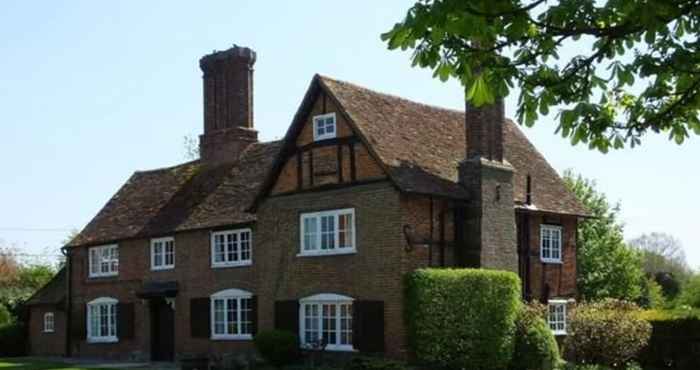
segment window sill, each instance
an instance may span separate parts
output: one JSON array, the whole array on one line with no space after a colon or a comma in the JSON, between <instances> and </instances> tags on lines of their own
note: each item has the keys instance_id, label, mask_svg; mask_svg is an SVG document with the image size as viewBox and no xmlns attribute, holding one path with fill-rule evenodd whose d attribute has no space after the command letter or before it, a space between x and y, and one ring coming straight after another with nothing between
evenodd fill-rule
<instances>
[{"instance_id":1,"label":"window sill","mask_svg":"<svg viewBox=\"0 0 700 370\"><path fill-rule=\"evenodd\" d=\"M321 252L313 251L301 252L296 255L298 257L310 257L327 256L342 255L346 255L357 254L357 249L354 248L350 249L334 250L331 252Z\"/></svg>"},{"instance_id":2,"label":"window sill","mask_svg":"<svg viewBox=\"0 0 700 370\"><path fill-rule=\"evenodd\" d=\"M52 334L56 332L53 330L45 330L41 333L48 334Z\"/></svg>"},{"instance_id":3,"label":"window sill","mask_svg":"<svg viewBox=\"0 0 700 370\"><path fill-rule=\"evenodd\" d=\"M563 261L559 259L560 260L554 259L545 259L541 258L541 262L543 263L550 264L563 264Z\"/></svg>"},{"instance_id":4,"label":"window sill","mask_svg":"<svg viewBox=\"0 0 700 370\"><path fill-rule=\"evenodd\" d=\"M176 267L173 265L169 265L171 266L152 267L154 266L151 267L151 271L163 271L172 270Z\"/></svg>"},{"instance_id":5,"label":"window sill","mask_svg":"<svg viewBox=\"0 0 700 370\"><path fill-rule=\"evenodd\" d=\"M221 268L226 268L239 267L252 266L252 261L246 261L246 262L226 263L220 263L212 264L211 267L212 268L216 269Z\"/></svg>"},{"instance_id":6,"label":"window sill","mask_svg":"<svg viewBox=\"0 0 700 370\"><path fill-rule=\"evenodd\" d=\"M358 352L358 350L354 348L350 345L328 345L322 350L326 351L337 352ZM302 345L301 349L309 351L321 351L321 349L316 349L308 345Z\"/></svg>"},{"instance_id":7,"label":"window sill","mask_svg":"<svg viewBox=\"0 0 700 370\"><path fill-rule=\"evenodd\" d=\"M114 278L118 277L118 273L113 273L115 274L108 274L90 275L87 277L90 279L97 279Z\"/></svg>"},{"instance_id":8,"label":"window sill","mask_svg":"<svg viewBox=\"0 0 700 370\"><path fill-rule=\"evenodd\" d=\"M118 338L114 337L101 337L99 338L89 338L88 337L87 342L91 344L110 343L116 343L118 342Z\"/></svg>"},{"instance_id":9,"label":"window sill","mask_svg":"<svg viewBox=\"0 0 700 370\"><path fill-rule=\"evenodd\" d=\"M246 341L251 340L253 339L252 335L215 335L211 337L211 340L216 341Z\"/></svg>"},{"instance_id":10,"label":"window sill","mask_svg":"<svg viewBox=\"0 0 700 370\"><path fill-rule=\"evenodd\" d=\"M567 334L567 332L565 331L553 331L555 330L552 331L553 335L558 336L566 336Z\"/></svg>"}]
</instances>

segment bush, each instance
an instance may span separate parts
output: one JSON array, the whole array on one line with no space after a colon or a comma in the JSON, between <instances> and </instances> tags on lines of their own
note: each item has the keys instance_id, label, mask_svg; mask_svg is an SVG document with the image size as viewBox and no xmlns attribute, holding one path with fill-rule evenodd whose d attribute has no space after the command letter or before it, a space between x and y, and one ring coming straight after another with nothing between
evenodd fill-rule
<instances>
[{"instance_id":1,"label":"bush","mask_svg":"<svg viewBox=\"0 0 700 370\"><path fill-rule=\"evenodd\" d=\"M12 323L0 326L0 357L4 356L9 357L23 356L26 355L27 339L25 327L20 323Z\"/></svg>"},{"instance_id":2,"label":"bush","mask_svg":"<svg viewBox=\"0 0 700 370\"><path fill-rule=\"evenodd\" d=\"M8 324L12 321L12 316L10 312L4 304L0 303L0 326L3 326Z\"/></svg>"},{"instance_id":3,"label":"bush","mask_svg":"<svg viewBox=\"0 0 700 370\"><path fill-rule=\"evenodd\" d=\"M367 357L357 357L350 360L343 370L404 370L406 369L405 365L400 362L381 358Z\"/></svg>"},{"instance_id":4,"label":"bush","mask_svg":"<svg viewBox=\"0 0 700 370\"><path fill-rule=\"evenodd\" d=\"M272 330L259 333L255 336L254 342L256 348L262 357L269 363L277 367L291 364L299 359L299 342L296 334L287 331Z\"/></svg>"},{"instance_id":5,"label":"bush","mask_svg":"<svg viewBox=\"0 0 700 370\"><path fill-rule=\"evenodd\" d=\"M650 322L653 328L651 338L648 345L641 353L639 357L640 361L645 367L654 368L685 369L700 369L700 310L675 310L671 311L651 310L643 312L642 317Z\"/></svg>"},{"instance_id":6,"label":"bush","mask_svg":"<svg viewBox=\"0 0 700 370\"><path fill-rule=\"evenodd\" d=\"M568 360L578 364L598 364L618 368L624 366L634 358L648 343L651 333L651 327L648 322L641 317L641 310L633 303L615 300L605 300L597 303L580 304L571 312L568 322L568 334L564 342L565 354Z\"/></svg>"},{"instance_id":7,"label":"bush","mask_svg":"<svg viewBox=\"0 0 700 370\"><path fill-rule=\"evenodd\" d=\"M409 335L409 342L419 361L433 365L453 368L484 369L495 370L507 368L513 355L515 322L521 302L520 283L516 274L510 272L476 269L422 269L414 272L408 276L406 284L406 318Z\"/></svg>"},{"instance_id":8,"label":"bush","mask_svg":"<svg viewBox=\"0 0 700 370\"><path fill-rule=\"evenodd\" d=\"M642 293L640 298L637 303L644 308L661 308L667 305L664 295L662 287L652 278L647 278L643 281L642 288Z\"/></svg>"},{"instance_id":9,"label":"bush","mask_svg":"<svg viewBox=\"0 0 700 370\"><path fill-rule=\"evenodd\" d=\"M680 295L679 300L681 304L690 306L696 308L700 308L700 274L699 274L692 277L683 287L682 291Z\"/></svg>"},{"instance_id":10,"label":"bush","mask_svg":"<svg viewBox=\"0 0 700 370\"><path fill-rule=\"evenodd\" d=\"M548 325L544 319L546 313L546 307L538 303L534 303L529 305L524 305L520 311L516 323L515 348L512 362L510 370L551 370L556 368L560 361L559 351L557 343Z\"/></svg>"}]
</instances>

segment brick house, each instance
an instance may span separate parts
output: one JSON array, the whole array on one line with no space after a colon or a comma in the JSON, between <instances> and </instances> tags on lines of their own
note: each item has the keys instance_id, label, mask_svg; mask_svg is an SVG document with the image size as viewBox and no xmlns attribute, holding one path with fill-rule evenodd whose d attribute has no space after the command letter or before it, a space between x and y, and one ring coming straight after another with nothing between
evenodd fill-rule
<instances>
[{"instance_id":1,"label":"brick house","mask_svg":"<svg viewBox=\"0 0 700 370\"><path fill-rule=\"evenodd\" d=\"M253 70L256 54L248 48L235 47L202 57L204 96L204 133L200 137L201 159L168 168L136 172L68 246L66 317L63 325L65 353L74 356L166 360L188 355L215 355L252 350L252 338L257 331L278 328L298 333L303 347L313 346L323 339L330 351L382 352L391 357L409 357L403 316L402 277L420 267L480 267L515 271L522 277L524 298L550 302L552 328L562 333L567 300L576 296L576 225L587 213L517 126L504 117L503 104L462 112L421 104L319 75L314 76L283 141L259 143L253 122Z\"/></svg>"}]
</instances>

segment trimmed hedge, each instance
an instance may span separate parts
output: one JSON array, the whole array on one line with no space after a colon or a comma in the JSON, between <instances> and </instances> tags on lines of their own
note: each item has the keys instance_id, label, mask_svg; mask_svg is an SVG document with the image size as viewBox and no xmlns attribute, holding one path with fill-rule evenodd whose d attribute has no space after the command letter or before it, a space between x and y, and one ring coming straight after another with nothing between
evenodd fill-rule
<instances>
[{"instance_id":1,"label":"trimmed hedge","mask_svg":"<svg viewBox=\"0 0 700 370\"><path fill-rule=\"evenodd\" d=\"M641 353L639 357L640 362L644 367L664 369L700 369L700 312L666 311L654 311L645 312L642 317L648 320L652 327L652 334L648 345Z\"/></svg>"},{"instance_id":2,"label":"trimmed hedge","mask_svg":"<svg viewBox=\"0 0 700 370\"><path fill-rule=\"evenodd\" d=\"M521 309L516 322L515 349L510 370L551 370L557 368L561 360L559 353L559 349L555 338L549 326L544 319L546 312L546 306L536 303L528 305L524 305Z\"/></svg>"},{"instance_id":3,"label":"trimmed hedge","mask_svg":"<svg viewBox=\"0 0 700 370\"><path fill-rule=\"evenodd\" d=\"M409 335L409 342L418 360L425 363L442 367L492 370L507 369L513 356L515 323L521 303L520 281L516 274L510 272L478 269L420 269L408 275L406 283L406 319Z\"/></svg>"},{"instance_id":4,"label":"trimmed hedge","mask_svg":"<svg viewBox=\"0 0 700 370\"><path fill-rule=\"evenodd\" d=\"M647 345L651 332L651 327L648 322L640 317L641 310L633 303L611 299L607 299L599 302L578 304L568 317L568 334L564 341L564 351L566 359L577 364L597 364L617 368L623 367L638 355L640 351Z\"/></svg>"}]
</instances>

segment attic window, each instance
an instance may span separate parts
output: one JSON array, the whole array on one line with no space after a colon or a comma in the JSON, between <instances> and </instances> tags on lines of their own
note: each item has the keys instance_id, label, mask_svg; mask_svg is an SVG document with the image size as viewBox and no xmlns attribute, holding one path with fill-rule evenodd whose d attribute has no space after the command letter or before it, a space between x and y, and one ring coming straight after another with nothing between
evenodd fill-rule
<instances>
[{"instance_id":1,"label":"attic window","mask_svg":"<svg viewBox=\"0 0 700 370\"><path fill-rule=\"evenodd\" d=\"M317 141L334 138L336 137L336 117L335 113L327 113L329 114L318 115L313 117L314 135L314 141Z\"/></svg>"}]
</instances>

